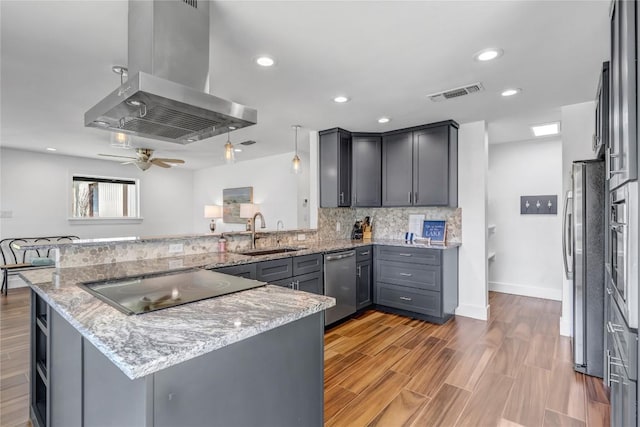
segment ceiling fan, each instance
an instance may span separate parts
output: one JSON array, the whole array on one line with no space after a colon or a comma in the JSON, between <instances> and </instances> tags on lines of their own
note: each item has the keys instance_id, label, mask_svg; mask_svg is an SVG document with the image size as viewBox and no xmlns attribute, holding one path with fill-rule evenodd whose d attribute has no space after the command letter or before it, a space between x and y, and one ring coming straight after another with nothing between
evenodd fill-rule
<instances>
[{"instance_id":1,"label":"ceiling fan","mask_svg":"<svg viewBox=\"0 0 640 427\"><path fill-rule=\"evenodd\" d=\"M98 155L105 157L111 157L129 159L131 159L122 163L123 165L130 164L135 164L140 170L144 171L148 169L153 165L155 165L164 168L169 168L173 165L169 163L179 164L183 164L186 162L180 159L160 158L151 158L154 150L146 148L137 148L136 151L137 157L102 154Z\"/></svg>"}]
</instances>

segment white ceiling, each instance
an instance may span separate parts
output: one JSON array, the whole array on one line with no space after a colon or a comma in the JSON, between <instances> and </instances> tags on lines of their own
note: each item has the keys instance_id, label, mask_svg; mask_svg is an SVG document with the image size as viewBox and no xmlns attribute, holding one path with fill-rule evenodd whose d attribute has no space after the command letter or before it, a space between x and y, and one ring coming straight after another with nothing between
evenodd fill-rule
<instances>
[{"instance_id":1,"label":"white ceiling","mask_svg":"<svg viewBox=\"0 0 640 427\"><path fill-rule=\"evenodd\" d=\"M230 134L234 143L249 139L259 141L236 156L241 160L293 151L292 123L317 130L338 126L357 131L381 131L449 119L462 123L487 119L499 142L521 139L522 129L542 117L558 117L560 106L594 99L601 62L608 57L608 0L598 1L378 1L332 2L215 1L212 5L211 34L211 93L257 108L259 124ZM1 145L37 151L53 146L61 153L92 158L98 153L127 154L108 146L108 133L83 127L83 113L119 85L119 77L111 72L111 65L127 63L127 1L21 1L1 0ZM186 167L200 168L222 163L221 152L227 135L184 146L159 141L137 140L135 145L155 148L159 156L178 156L187 160ZM487 91L437 104L425 98L427 94L479 81ZM504 56L486 64L474 61L472 55L483 48L496 46L504 49ZM268 70L254 65L255 56L266 53L274 57L278 64ZM504 99L498 94L506 87L522 87L522 94ZM347 104L334 104L331 98L344 93L353 99ZM384 115L393 120L385 125L377 124L377 118Z\"/></svg>"}]
</instances>

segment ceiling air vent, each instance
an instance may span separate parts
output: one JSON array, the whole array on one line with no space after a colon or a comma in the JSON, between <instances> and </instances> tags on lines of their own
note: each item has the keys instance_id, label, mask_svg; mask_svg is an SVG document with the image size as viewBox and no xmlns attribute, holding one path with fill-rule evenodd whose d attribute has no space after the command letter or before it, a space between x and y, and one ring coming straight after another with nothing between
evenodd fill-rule
<instances>
[{"instance_id":1,"label":"ceiling air vent","mask_svg":"<svg viewBox=\"0 0 640 427\"><path fill-rule=\"evenodd\" d=\"M239 144L247 146L252 145L256 143L256 141L252 140L249 140L242 142Z\"/></svg>"},{"instance_id":2,"label":"ceiling air vent","mask_svg":"<svg viewBox=\"0 0 640 427\"><path fill-rule=\"evenodd\" d=\"M440 92L427 95L432 101L436 102L440 102L445 100L459 97L464 96L478 92L482 91L485 89L480 82L476 83Z\"/></svg>"}]
</instances>

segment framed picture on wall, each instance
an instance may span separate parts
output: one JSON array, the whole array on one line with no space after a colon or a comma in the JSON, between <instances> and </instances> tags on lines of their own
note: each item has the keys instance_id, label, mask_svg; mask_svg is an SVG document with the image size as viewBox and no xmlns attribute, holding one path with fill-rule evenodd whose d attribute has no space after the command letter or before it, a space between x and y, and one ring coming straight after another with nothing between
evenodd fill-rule
<instances>
[{"instance_id":1,"label":"framed picture on wall","mask_svg":"<svg viewBox=\"0 0 640 427\"><path fill-rule=\"evenodd\" d=\"M253 187L242 187L238 188L223 189L223 219L224 223L233 223L244 224L247 220L240 217L240 203L253 203Z\"/></svg>"}]
</instances>

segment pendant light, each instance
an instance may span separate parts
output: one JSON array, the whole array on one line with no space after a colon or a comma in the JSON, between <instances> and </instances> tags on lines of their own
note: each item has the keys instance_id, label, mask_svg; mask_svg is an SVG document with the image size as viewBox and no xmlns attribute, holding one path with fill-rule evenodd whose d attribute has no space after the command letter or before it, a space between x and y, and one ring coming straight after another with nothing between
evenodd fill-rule
<instances>
[{"instance_id":1,"label":"pendant light","mask_svg":"<svg viewBox=\"0 0 640 427\"><path fill-rule=\"evenodd\" d=\"M291 166L291 172L295 174L300 174L302 171L301 159L298 155L298 129L302 126L298 125L293 125L292 127L295 131L295 151Z\"/></svg>"},{"instance_id":2,"label":"pendant light","mask_svg":"<svg viewBox=\"0 0 640 427\"><path fill-rule=\"evenodd\" d=\"M224 148L225 150L224 155L225 161L227 164L231 164L235 163L235 154L234 147L230 140L230 132L231 130L235 130L236 128L232 126L228 126L228 140L225 145Z\"/></svg>"},{"instance_id":3,"label":"pendant light","mask_svg":"<svg viewBox=\"0 0 640 427\"><path fill-rule=\"evenodd\" d=\"M120 132L112 132L110 139L110 145L116 148L131 149L131 139L130 135Z\"/></svg>"}]
</instances>

